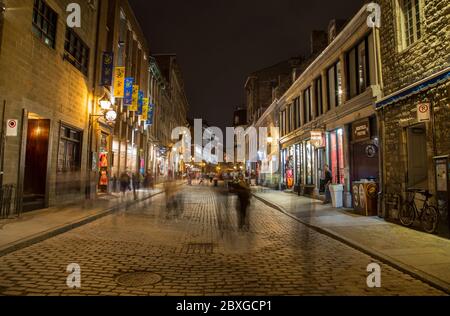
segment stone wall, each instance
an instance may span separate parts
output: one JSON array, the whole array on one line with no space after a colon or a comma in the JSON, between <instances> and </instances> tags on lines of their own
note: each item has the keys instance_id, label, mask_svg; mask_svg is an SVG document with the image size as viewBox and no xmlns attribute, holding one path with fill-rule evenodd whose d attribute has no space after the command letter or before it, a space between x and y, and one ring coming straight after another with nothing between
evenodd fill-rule
<instances>
[{"instance_id":1,"label":"stone wall","mask_svg":"<svg viewBox=\"0 0 450 316\"><path fill-rule=\"evenodd\" d=\"M22 123L22 114L23 108L41 117L51 120L50 134L50 146L49 159L51 159L49 174L49 189L50 205L56 200L55 191L55 183L57 179L56 166L60 122L64 122L84 131L85 136L87 132L88 112L88 104L91 100L90 91L92 87L93 58L95 38L95 31L96 11L85 2L80 2L82 13L82 26L75 31L90 48L90 54L89 73L88 78L71 64L63 59L66 25L66 7L70 0L50 0L45 2L58 14L55 48L50 48L32 32L33 0L5 1L8 9L5 13L0 58L0 102L6 101L6 119L19 119L19 128ZM17 184L17 177L19 170L19 151L21 144L21 134L17 137L8 137L6 141L4 162L5 166L4 184ZM86 164L85 150L83 151L82 166ZM83 137L85 141L82 148L85 148L87 137ZM81 172L86 172L84 167Z\"/></svg>"}]
</instances>

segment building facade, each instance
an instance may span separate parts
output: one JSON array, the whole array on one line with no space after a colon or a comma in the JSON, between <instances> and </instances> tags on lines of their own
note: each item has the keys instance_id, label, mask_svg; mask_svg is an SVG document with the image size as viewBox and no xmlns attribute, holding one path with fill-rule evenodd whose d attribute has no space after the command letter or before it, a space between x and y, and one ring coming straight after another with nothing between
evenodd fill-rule
<instances>
[{"instance_id":1,"label":"building facade","mask_svg":"<svg viewBox=\"0 0 450 316\"><path fill-rule=\"evenodd\" d=\"M326 164L330 167L336 189L341 191L344 206L349 207L356 205L360 206L367 197L367 191L371 194L372 201L370 207L365 207L360 211L368 216L378 212L377 207L378 187L380 180L379 138L378 123L375 111L375 102L380 99L382 82L378 49L379 45L379 37L367 24L366 5L350 20L346 22L334 20L329 24L327 45L321 49L312 50L312 55L301 64L295 77L295 81L279 99L274 102L260 118L256 125L278 126L280 131L279 139L274 142L280 146L272 151L272 155L280 154L279 183L281 189L316 198L321 198L325 190L324 176ZM323 38L323 33L316 33L316 37ZM364 189L360 188L361 183L365 184Z\"/></svg>"},{"instance_id":2,"label":"building facade","mask_svg":"<svg viewBox=\"0 0 450 316\"><path fill-rule=\"evenodd\" d=\"M2 185L11 184L15 186L19 198L16 207L25 210L31 210L57 204L71 198L84 196L87 160L89 109L96 99L93 94L94 86L95 46L96 40L95 31L97 27L97 6L86 2L80 3L82 14L80 28L72 29L66 25L66 8L70 1L19 0L4 2L6 9L3 15L0 60L0 99L5 108L3 120L17 120L17 133L4 139L2 158L3 164Z\"/></svg>"},{"instance_id":3,"label":"building facade","mask_svg":"<svg viewBox=\"0 0 450 316\"><path fill-rule=\"evenodd\" d=\"M1 153L2 162L1 185L14 185L17 196L16 210L26 211L75 202L82 199L118 191L118 180L122 173L141 174L158 172L158 158L170 149L171 127L185 124L187 101L181 76L176 70L175 60L171 58L170 75L167 79L162 76L155 59L151 57L148 43L127 0L80 1L81 26L70 27L67 22L69 0L23 0L18 1L4 1L6 10L0 14L0 99L4 109L2 135L7 121L17 125L16 133L4 137ZM126 93L131 82L132 95Z\"/></svg>"},{"instance_id":4,"label":"building facade","mask_svg":"<svg viewBox=\"0 0 450 316\"><path fill-rule=\"evenodd\" d=\"M392 196L400 195L404 201L408 195L407 191L413 188L429 190L434 196L432 204L441 205L448 200L448 162L450 151L450 140L448 136L450 131L450 48L449 19L450 5L449 1L429 0L397 0L393 1L379 1L382 9L382 23L380 31L382 64L384 88L383 99L377 102L377 112L382 123L381 128L383 152L383 210L386 218L398 220L398 208L392 200ZM444 233L450 225L448 221L448 205L440 208L440 233Z\"/></svg>"}]
</instances>

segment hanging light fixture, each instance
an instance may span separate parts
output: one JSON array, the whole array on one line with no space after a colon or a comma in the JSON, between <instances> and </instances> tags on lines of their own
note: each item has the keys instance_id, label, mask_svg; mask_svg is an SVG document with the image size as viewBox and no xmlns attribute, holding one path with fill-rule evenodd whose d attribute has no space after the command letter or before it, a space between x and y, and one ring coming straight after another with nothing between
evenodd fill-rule
<instances>
[{"instance_id":1,"label":"hanging light fixture","mask_svg":"<svg viewBox=\"0 0 450 316\"><path fill-rule=\"evenodd\" d=\"M101 99L99 99L99 103L100 107L104 110L110 110L111 108L111 104L112 104L109 98L108 98L105 93Z\"/></svg>"}]
</instances>

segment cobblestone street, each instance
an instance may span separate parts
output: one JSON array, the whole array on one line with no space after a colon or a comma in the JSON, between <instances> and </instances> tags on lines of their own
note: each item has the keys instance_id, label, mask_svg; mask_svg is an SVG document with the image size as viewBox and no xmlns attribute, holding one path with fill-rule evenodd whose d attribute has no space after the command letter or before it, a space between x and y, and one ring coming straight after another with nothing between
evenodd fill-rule
<instances>
[{"instance_id":1,"label":"cobblestone street","mask_svg":"<svg viewBox=\"0 0 450 316\"><path fill-rule=\"evenodd\" d=\"M0 257L0 294L7 295L272 295L440 295L445 294L387 265L382 264L382 288L370 289L366 286L367 266L376 260L312 229L254 199L251 204L248 221L249 229L237 229L236 198L212 187L195 185L191 187L183 186L180 192L183 206L167 212L165 196L161 195L91 223L16 252ZM154 285L140 285L140 274L134 274L135 286L127 286L119 282L126 273L151 272L162 278ZM66 268L72 262L81 266L81 289L69 289L66 284Z\"/></svg>"}]
</instances>

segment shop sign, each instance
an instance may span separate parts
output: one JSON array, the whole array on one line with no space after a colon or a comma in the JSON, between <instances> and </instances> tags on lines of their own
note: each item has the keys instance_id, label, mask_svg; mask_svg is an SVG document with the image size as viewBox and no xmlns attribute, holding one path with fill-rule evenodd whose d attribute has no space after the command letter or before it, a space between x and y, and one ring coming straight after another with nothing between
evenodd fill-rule
<instances>
[{"instance_id":1,"label":"shop sign","mask_svg":"<svg viewBox=\"0 0 450 316\"><path fill-rule=\"evenodd\" d=\"M310 141L312 145L316 148L322 148L326 146L325 137L323 131L312 131L311 134L311 139Z\"/></svg>"},{"instance_id":2,"label":"shop sign","mask_svg":"<svg viewBox=\"0 0 450 316\"><path fill-rule=\"evenodd\" d=\"M366 119L366 120L355 123L352 124L353 141L363 141L369 139L370 139L370 124L369 119Z\"/></svg>"},{"instance_id":3,"label":"shop sign","mask_svg":"<svg viewBox=\"0 0 450 316\"><path fill-rule=\"evenodd\" d=\"M420 122L425 122L430 121L430 104L428 103L421 103L423 104L418 104L417 108L418 120Z\"/></svg>"}]
</instances>

